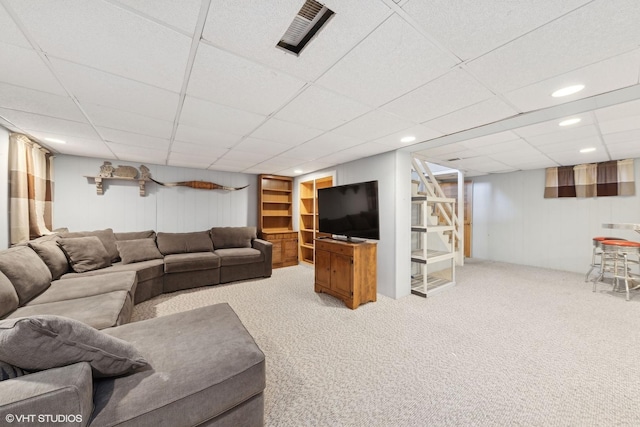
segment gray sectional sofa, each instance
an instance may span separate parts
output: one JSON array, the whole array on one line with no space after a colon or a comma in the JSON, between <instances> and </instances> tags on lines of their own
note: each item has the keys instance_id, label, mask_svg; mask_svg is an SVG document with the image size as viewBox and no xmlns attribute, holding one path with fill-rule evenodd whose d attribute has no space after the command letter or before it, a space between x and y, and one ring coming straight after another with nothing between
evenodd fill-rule
<instances>
[{"instance_id":1,"label":"gray sectional sofa","mask_svg":"<svg viewBox=\"0 0 640 427\"><path fill-rule=\"evenodd\" d=\"M97 426L120 425L262 425L265 381L264 356L231 308L223 304L129 324L134 304L166 292L271 275L271 243L256 238L254 227L221 227L194 233L166 233L150 231L115 234L111 229L74 233L66 232L32 241L0 252L0 372L5 381L0 381L0 420L11 414L81 414L81 423L74 419L55 420L51 425L86 425ZM62 356L57 346L71 342L71 349L85 348L85 342L62 336L66 332L86 329L100 339L133 346L146 365L107 376L96 375L94 348L86 356L51 365L20 366L24 360L11 352L20 350L20 331L28 324L40 334L41 322L60 321L77 322L43 333L43 339L56 340L51 355ZM47 347L30 338L38 353Z\"/></svg>"}]
</instances>

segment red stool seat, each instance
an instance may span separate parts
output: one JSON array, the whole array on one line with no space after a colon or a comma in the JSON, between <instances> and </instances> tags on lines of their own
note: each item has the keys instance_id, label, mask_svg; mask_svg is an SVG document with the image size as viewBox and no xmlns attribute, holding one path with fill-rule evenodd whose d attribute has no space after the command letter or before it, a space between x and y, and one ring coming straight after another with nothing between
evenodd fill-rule
<instances>
[{"instance_id":1,"label":"red stool seat","mask_svg":"<svg viewBox=\"0 0 640 427\"><path fill-rule=\"evenodd\" d=\"M636 242L624 240L605 240L601 242L601 244L606 245L624 247L631 247L640 248L640 242Z\"/></svg>"},{"instance_id":2,"label":"red stool seat","mask_svg":"<svg viewBox=\"0 0 640 427\"><path fill-rule=\"evenodd\" d=\"M594 241L598 241L600 242L606 240L627 240L625 239L613 237L594 237L593 239Z\"/></svg>"}]
</instances>

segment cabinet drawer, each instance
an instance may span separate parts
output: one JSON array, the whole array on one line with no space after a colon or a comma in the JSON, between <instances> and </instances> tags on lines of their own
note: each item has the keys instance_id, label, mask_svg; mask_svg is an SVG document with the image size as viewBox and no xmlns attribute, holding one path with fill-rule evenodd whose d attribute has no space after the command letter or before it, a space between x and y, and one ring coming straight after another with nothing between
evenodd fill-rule
<instances>
[{"instance_id":1,"label":"cabinet drawer","mask_svg":"<svg viewBox=\"0 0 640 427\"><path fill-rule=\"evenodd\" d=\"M352 256L354 252L354 246L346 244L342 244L339 242L332 241L332 242L320 240L316 240L315 245L316 243L316 249L326 250L327 251L344 255Z\"/></svg>"}]
</instances>

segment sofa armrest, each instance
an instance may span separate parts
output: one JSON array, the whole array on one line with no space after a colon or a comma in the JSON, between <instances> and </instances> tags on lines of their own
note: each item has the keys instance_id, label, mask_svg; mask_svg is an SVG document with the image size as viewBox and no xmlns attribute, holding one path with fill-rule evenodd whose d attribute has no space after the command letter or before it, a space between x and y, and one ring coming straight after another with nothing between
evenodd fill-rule
<instances>
[{"instance_id":1,"label":"sofa armrest","mask_svg":"<svg viewBox=\"0 0 640 427\"><path fill-rule=\"evenodd\" d=\"M91 367L88 362L82 362L70 365L37 372L12 379L0 381L0 420L8 420L12 417L16 424L23 423L31 425L86 426L89 422L93 408L93 383Z\"/></svg>"},{"instance_id":2,"label":"sofa armrest","mask_svg":"<svg viewBox=\"0 0 640 427\"><path fill-rule=\"evenodd\" d=\"M259 239L252 239L252 247L258 250L263 253L265 261L264 270L264 277L270 277L272 274L272 243L265 240Z\"/></svg>"}]
</instances>

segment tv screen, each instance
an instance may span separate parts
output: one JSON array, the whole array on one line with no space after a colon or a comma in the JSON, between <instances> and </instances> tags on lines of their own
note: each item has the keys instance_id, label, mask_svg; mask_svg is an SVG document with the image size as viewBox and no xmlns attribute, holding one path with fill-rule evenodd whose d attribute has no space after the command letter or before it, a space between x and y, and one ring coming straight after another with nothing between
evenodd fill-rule
<instances>
[{"instance_id":1,"label":"tv screen","mask_svg":"<svg viewBox=\"0 0 640 427\"><path fill-rule=\"evenodd\" d=\"M318 199L319 231L324 233L351 238L373 239L379 240L378 186L377 180L352 184L336 186L318 190Z\"/></svg>"}]
</instances>

